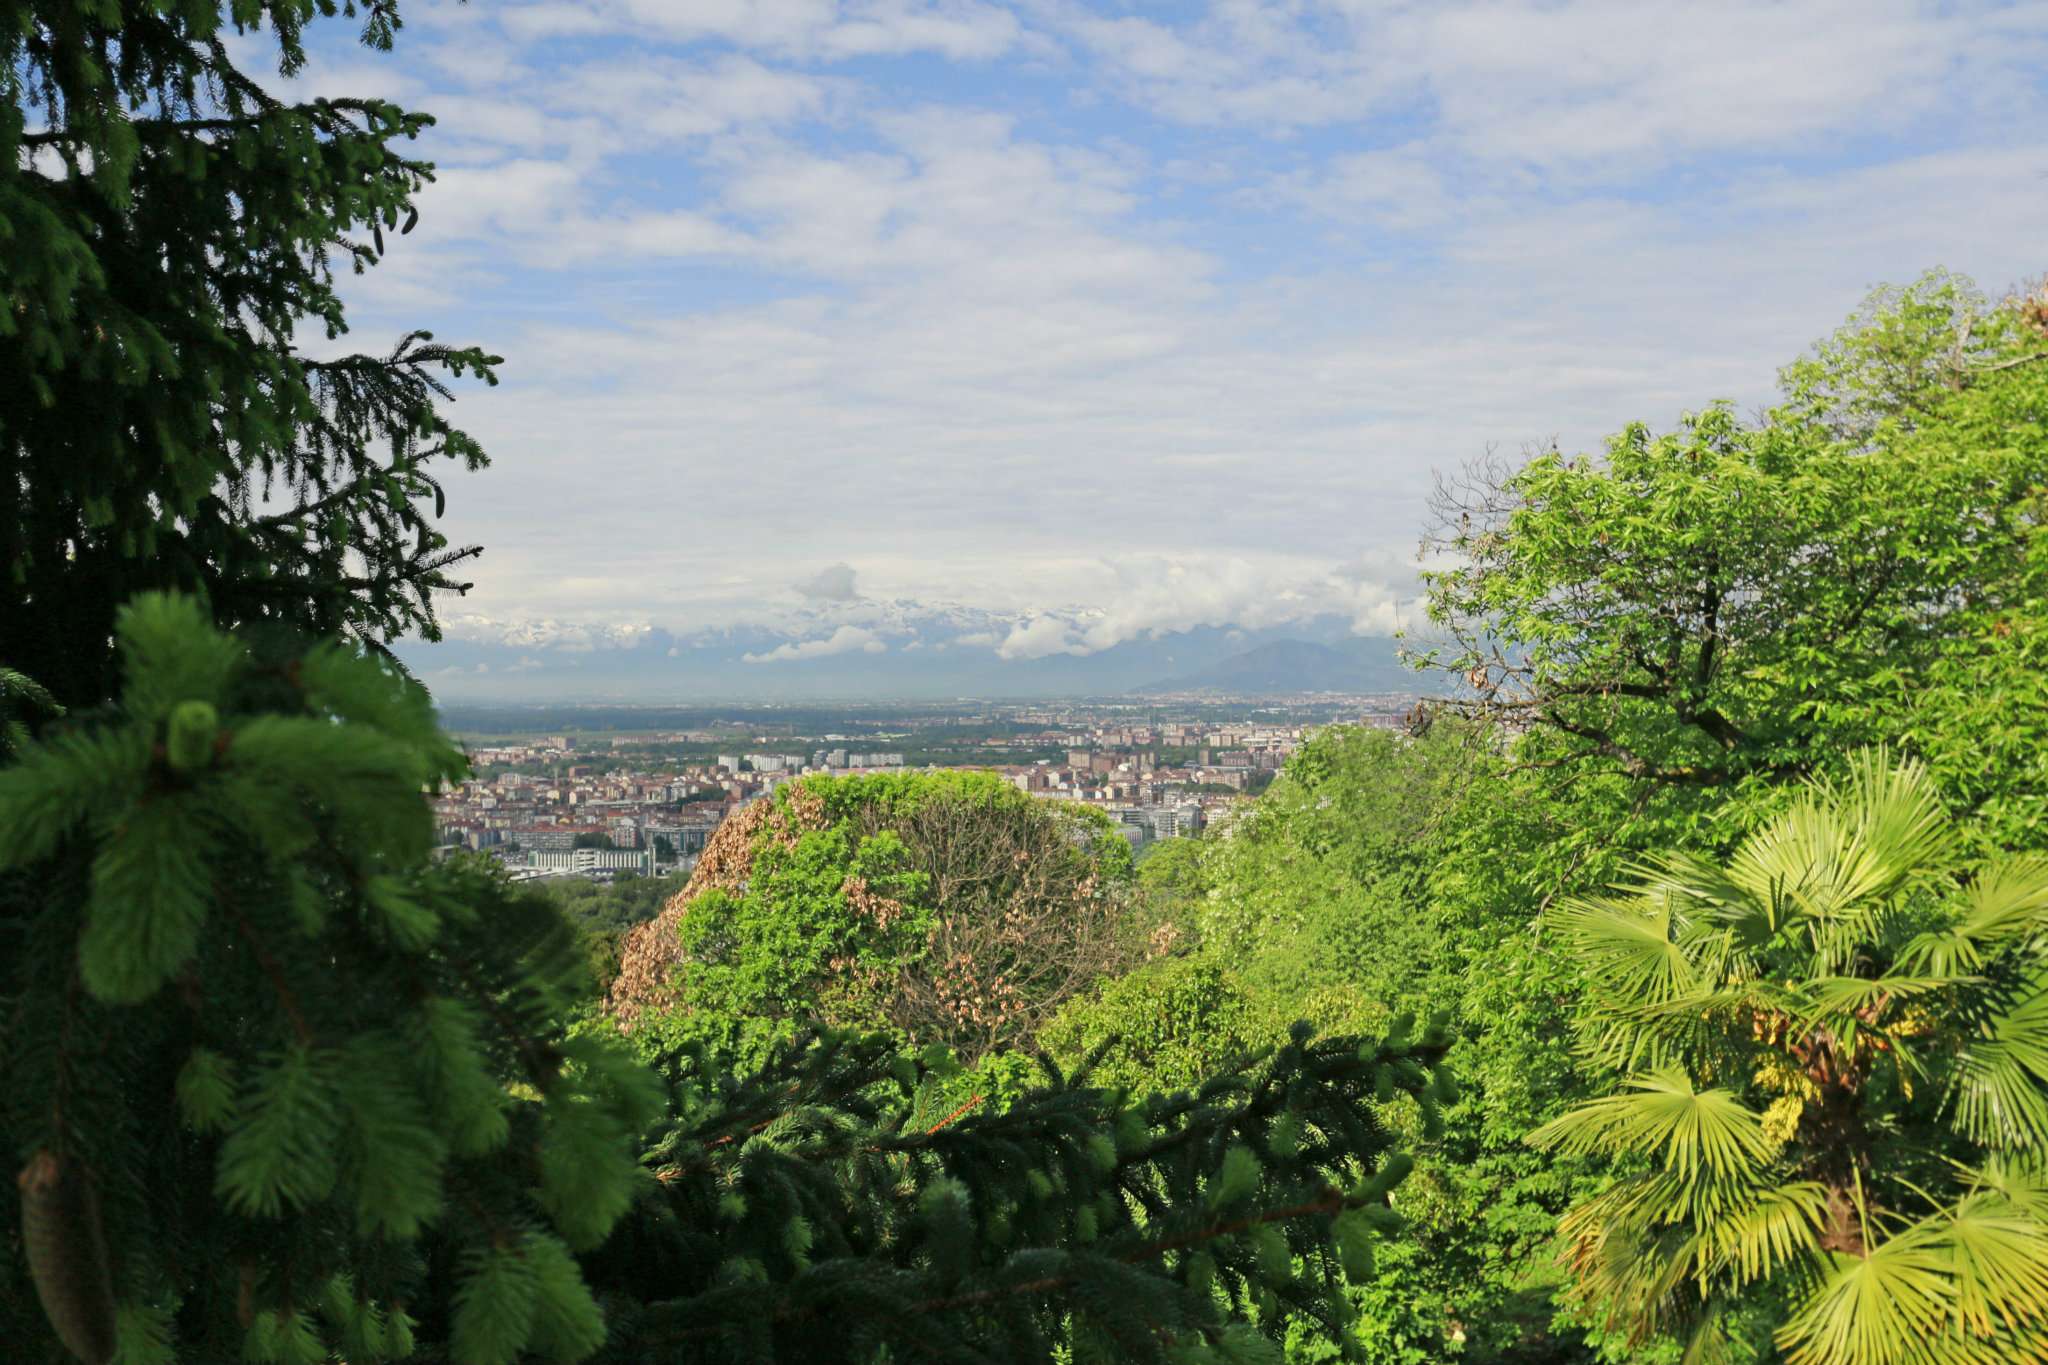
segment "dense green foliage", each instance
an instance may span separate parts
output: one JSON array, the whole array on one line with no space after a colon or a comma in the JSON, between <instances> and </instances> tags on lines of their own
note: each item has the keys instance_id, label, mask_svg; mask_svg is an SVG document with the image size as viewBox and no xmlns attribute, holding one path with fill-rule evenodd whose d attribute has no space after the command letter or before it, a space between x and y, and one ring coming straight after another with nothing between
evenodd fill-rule
<instances>
[{"instance_id":1,"label":"dense green foliage","mask_svg":"<svg viewBox=\"0 0 2048 1365\"><path fill-rule=\"evenodd\" d=\"M1320 732L1297 754L1266 796L1219 835L1189 845L1200 866L1173 879L1188 897L1178 918L1194 930L1174 956L1148 965L1065 1011L1045 1036L1061 1056L1109 1044L1098 1073L1132 1084L1180 1084L1250 1049L1294 1017L1335 1029L1372 1029L1391 1011L1432 1000L1453 1011L1458 1026L1451 1056L1466 1091L1398 1197L1415 1235L1382 1259L1375 1283L1354 1287L1353 1339L1369 1360L1419 1362L1461 1355L1486 1360L1554 1357L1545 1250L1570 1179L1524 1147L1521 1136L1572 1090L1575 1067L1555 1046L1570 1019L1552 993L1562 989L1563 967L1496 907L1521 893L1496 875L1500 849L1534 850L1540 837L1534 815L1500 805L1508 777L1483 732L1443 721L1421 738L1337 726ZM1297 1359L1321 1359L1324 1347L1310 1340L1296 1347Z\"/></svg>"},{"instance_id":2,"label":"dense green foliage","mask_svg":"<svg viewBox=\"0 0 2048 1365\"><path fill-rule=\"evenodd\" d=\"M1835 763L1862 743L1908 742L1946 787L1985 813L1995 837L2014 837L2048 817L2048 685L2041 680L2048 595L2048 334L2039 300L1988 305L1967 283L1937 272L1907 290L1880 292L1850 324L1783 373L1784 402L1753 424L1717 404L1663 435L1632 425L1610 441L1603 458L1546 456L1445 491L1437 546L1458 562L1430 577L1430 611L1453 641L1430 657L1468 677L1476 696L1466 709L1529 725L1527 759L1623 779L1622 790L1660 793L1653 809L1702 811L1750 797L1758 786Z\"/></svg>"},{"instance_id":3,"label":"dense green foliage","mask_svg":"<svg viewBox=\"0 0 2048 1365\"><path fill-rule=\"evenodd\" d=\"M494 358L411 335L388 356L308 360L296 329L345 330L332 272L375 265L431 168L400 153L426 120L378 100L276 101L230 59L259 26L293 72L310 22L346 12L378 48L398 29L394 0L0 0L0 563L0 1124L19 1164L0 1279L0 1335L18 1359L511 1360L1178 1360L1565 1361L1782 1357L1804 1365L2043 1358L2048 944L2048 295L1991 301L1944 273L1886 292L1784 373L1782 401L1752 421L1712 403L1667 432L1629 425L1599 453L1483 468L1444 491L1428 583L1439 664L1467 689L1404 735L1326 730L1234 822L1139 865L1101 819L1034 800L985 774L792 783L656 917L667 884L524 892L472 859L433 863L425 791L464 767L380 645L434 625L432 595L467 554L440 536L438 462L484 463L439 411L450 378L491 375ZM628 1055L590 984L611 974L640 1002ZM1411 1039L1405 1017L1435 1006L1450 1018Z\"/></svg>"},{"instance_id":4,"label":"dense green foliage","mask_svg":"<svg viewBox=\"0 0 2048 1365\"><path fill-rule=\"evenodd\" d=\"M685 883L686 877L674 874L657 877L624 875L608 882L573 876L548 878L531 884L534 890L551 900L583 941L594 981L599 990L608 989L617 975L625 936L636 926L654 918Z\"/></svg>"},{"instance_id":5,"label":"dense green foliage","mask_svg":"<svg viewBox=\"0 0 2048 1365\"><path fill-rule=\"evenodd\" d=\"M1330 729L1310 742L1253 810L1203 847L1177 919L1194 927L1177 952L1071 1007L1045 1035L1065 1055L1115 1037L1103 1074L1171 1083L1245 1047L1277 1018L1300 1016L1347 1028L1421 997L1455 1010L1465 1094L1397 1200L1417 1232L1387 1292L1360 1292L1353 1332L1373 1360L1675 1359L1677 1338L1640 1334L1581 1300L1562 1300L1552 1234L1562 1213L1609 1178L1597 1153L1530 1150L1526 1135L1622 1080L1616 1058L1563 1046L1587 1016L1581 963L1553 921L1563 904L1620 880L1646 854L1720 858L1778 810L1801 775L1840 773L1859 746L1884 742L1926 764L1958 815L1956 838L1977 855L2041 847L2048 776L2043 634L2048 618L2048 311L2038 299L1988 304L1960 280L1937 274L1908 289L1881 292L1849 325L1785 372L1785 402L1751 424L1716 406L1665 435L1630 427L1598 458L1545 455L1520 468L1483 469L1446 493L1431 607L1448 638L1426 658L1466 675L1465 696L1426 718L1419 740ZM1730 1305L1736 1332L1767 1341L1784 1305L1756 1284ZM1934 1150L1976 1166L1979 1158L1960 1136Z\"/></svg>"},{"instance_id":6,"label":"dense green foliage","mask_svg":"<svg viewBox=\"0 0 2048 1365\"><path fill-rule=\"evenodd\" d=\"M692 1050L662 1058L675 1098L649 1158L659 1185L591 1265L617 1296L615 1345L604 1358L622 1362L751 1360L1230 1361L1261 1359L1262 1335L1307 1322L1335 1334L1349 1305L1340 1284L1371 1275L1375 1252L1401 1224L1387 1200L1412 1163L1377 1116L1398 1096L1427 1131L1455 1088L1444 1065L1440 1024L1415 1037L1403 1018L1377 1037L1318 1040L1306 1026L1192 1089L1140 1097L1055 1070L1007 1105L955 1104L951 1061L911 1062L882 1037L773 1051L761 1072L738 1079Z\"/></svg>"}]
</instances>

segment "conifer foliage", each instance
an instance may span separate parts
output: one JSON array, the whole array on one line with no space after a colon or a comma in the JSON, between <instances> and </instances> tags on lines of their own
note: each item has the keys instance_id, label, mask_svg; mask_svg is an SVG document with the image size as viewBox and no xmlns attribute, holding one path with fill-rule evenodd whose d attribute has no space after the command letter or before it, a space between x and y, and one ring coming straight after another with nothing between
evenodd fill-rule
<instances>
[{"instance_id":1,"label":"conifer foliage","mask_svg":"<svg viewBox=\"0 0 2048 1365\"><path fill-rule=\"evenodd\" d=\"M593 1262L593 1275L616 1293L610 1362L789 1361L1182 1362L1272 1359L1288 1317L1342 1340L1345 1278L1369 1279L1377 1240L1400 1226L1388 1196L1413 1165L1381 1122L1382 1105L1409 1096L1434 1135L1441 1106L1455 1098L1440 1022L1417 1034L1403 1017L1382 1038L1318 1038L1303 1024L1280 1046L1185 1091L1139 1098L1042 1061L1044 1083L999 1111L957 1091L958 1071L940 1048L915 1061L895 1054L886 1037L828 1036L780 1048L760 1071L737 1079L704 1053L681 1050L664 1059L673 1108L647 1159L659 1185Z\"/></svg>"},{"instance_id":2,"label":"conifer foliage","mask_svg":"<svg viewBox=\"0 0 2048 1365\"><path fill-rule=\"evenodd\" d=\"M112 612L139 590L175 588L204 594L220 622L278 621L380 643L412 630L435 634L432 592L461 586L450 571L477 549L451 545L433 524L443 505L437 469L484 464L482 449L438 411L452 378L493 375L496 357L413 333L388 352L311 359L297 349L296 329L313 320L330 340L346 330L334 274L371 266L416 217L412 201L432 167L401 149L432 121L379 99L278 100L230 58L229 41L266 29L286 75L305 65L308 26L322 16L356 16L369 46L388 47L399 24L395 0L0 0L0 376L0 487L14 506L0 518L0 635L5 662L69 705L96 703L113 688Z\"/></svg>"},{"instance_id":3,"label":"conifer foliage","mask_svg":"<svg viewBox=\"0 0 2048 1365\"><path fill-rule=\"evenodd\" d=\"M0 1332L21 1359L52 1359L50 1336L92 1365L198 1359L367 1362L407 1357L422 1322L466 1365L588 1355L603 1338L602 1316L571 1255L602 1240L633 1196L635 1143L663 1098L647 1071L601 1040L565 1037L560 1024L582 977L581 950L552 910L473 862L431 863L427 786L460 770L463 757L437 733L424 694L384 663L343 644L249 646L215 629L190 599L148 594L120 613L117 635L127 681L116 705L52 728L0 775L0 926L8 936L0 1076L5 1131L26 1159L15 1186L22 1246L0 1271ZM418 1248L431 1228L435 1276Z\"/></svg>"}]
</instances>

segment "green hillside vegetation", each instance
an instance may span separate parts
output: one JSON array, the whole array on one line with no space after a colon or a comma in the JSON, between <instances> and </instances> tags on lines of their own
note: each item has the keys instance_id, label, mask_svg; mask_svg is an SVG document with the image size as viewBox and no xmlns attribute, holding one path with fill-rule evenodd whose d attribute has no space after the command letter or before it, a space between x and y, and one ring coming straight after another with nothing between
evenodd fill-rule
<instances>
[{"instance_id":1,"label":"green hillside vegetation","mask_svg":"<svg viewBox=\"0 0 2048 1365\"><path fill-rule=\"evenodd\" d=\"M1222 828L1134 862L1107 821L971 772L799 780L727 820L686 883L535 891L475 857L434 861L428 791L467 767L385 645L434 626L434 599L470 552L445 540L440 472L484 457L446 418L447 382L498 362L415 335L390 356L308 360L294 329L343 330L335 265L375 266L432 168L402 155L423 117L378 101L279 102L233 62L260 38L296 69L313 2L30 4L0 31L0 236L8 245L0 330L0 563L0 1119L17 1175L0 1186L0 1342L21 1362L859 1362L1735 1362L1876 1365L2048 1360L2048 333L2048 294L1988 298L1944 272L1883 292L1783 374L1781 402L1753 419L1711 401L1668 432L1628 425L1599 452L1476 465L1440 490L1419 666L1453 689L1402 733L1326 728ZM354 8L372 48L394 40L393 4Z\"/></svg>"}]
</instances>

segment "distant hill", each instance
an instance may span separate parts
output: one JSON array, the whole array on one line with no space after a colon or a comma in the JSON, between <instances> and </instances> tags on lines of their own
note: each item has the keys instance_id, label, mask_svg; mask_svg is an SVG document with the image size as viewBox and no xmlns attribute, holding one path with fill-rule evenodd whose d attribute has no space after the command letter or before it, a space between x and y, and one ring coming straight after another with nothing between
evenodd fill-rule
<instances>
[{"instance_id":1,"label":"distant hill","mask_svg":"<svg viewBox=\"0 0 2048 1365\"><path fill-rule=\"evenodd\" d=\"M1310 692L1422 691L1422 679L1399 663L1389 640L1362 640L1333 645L1286 639L1265 643L1198 670L1174 676L1132 690L1138 693L1214 692L1244 694L1276 694Z\"/></svg>"}]
</instances>

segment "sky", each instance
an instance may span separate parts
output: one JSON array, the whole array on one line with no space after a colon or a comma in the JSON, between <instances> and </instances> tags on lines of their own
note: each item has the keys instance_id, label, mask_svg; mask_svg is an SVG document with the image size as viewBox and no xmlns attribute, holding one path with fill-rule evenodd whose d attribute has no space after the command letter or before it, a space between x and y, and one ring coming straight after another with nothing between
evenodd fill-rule
<instances>
[{"instance_id":1,"label":"sky","mask_svg":"<svg viewBox=\"0 0 2048 1365\"><path fill-rule=\"evenodd\" d=\"M748 651L758 670L912 646L927 607L998 660L1087 654L1161 632L1337 616L1359 635L1388 635L1415 616L1415 554L1433 474L1489 451L1588 447L1632 419L1664 424L1712 400L1767 403L1777 368L1846 318L1869 288L1945 265L1996 291L2048 267L2048 6L1640 0L1091 4L1054 0L557 0L416 3L392 55L350 46L337 23L300 87L390 98L439 118L420 150L440 166L415 230L349 290L353 345L376 350L414 326L503 355L503 384L462 390L452 418L487 444L494 468L450 482L446 529L487 546L469 596L443 605L452 638L591 643L748 626L780 642Z\"/></svg>"}]
</instances>

